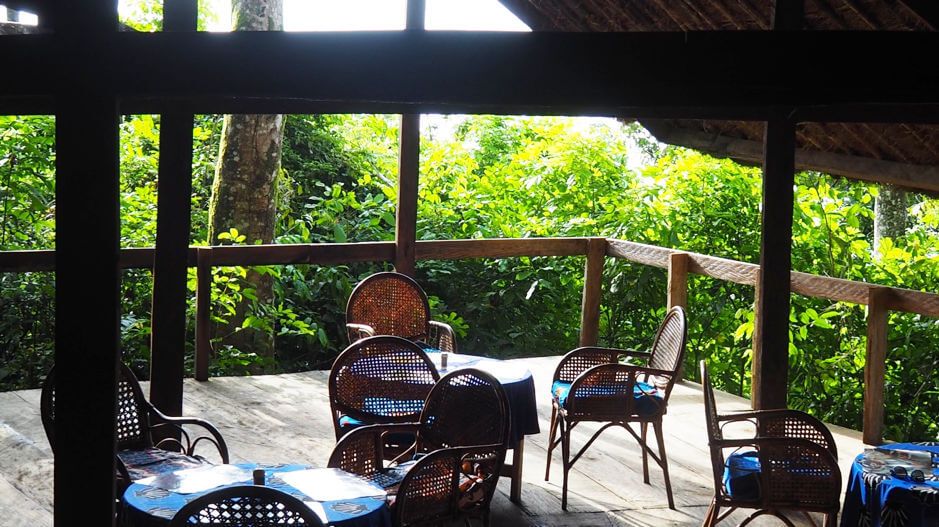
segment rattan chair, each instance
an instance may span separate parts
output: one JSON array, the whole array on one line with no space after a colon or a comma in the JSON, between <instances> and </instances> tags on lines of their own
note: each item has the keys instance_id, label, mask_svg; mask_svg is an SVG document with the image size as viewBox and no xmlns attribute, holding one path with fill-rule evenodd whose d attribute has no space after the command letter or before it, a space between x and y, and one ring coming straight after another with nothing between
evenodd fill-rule
<instances>
[{"instance_id":1,"label":"rattan chair","mask_svg":"<svg viewBox=\"0 0 939 527\"><path fill-rule=\"evenodd\" d=\"M439 374L427 354L414 342L395 336L374 336L356 341L338 356L331 369L328 384L331 411L335 434L337 440L354 428L371 424L405 423L418 421L429 393L439 379ZM414 440L413 434L389 434L385 439L385 453L394 458L410 446Z\"/></svg>"},{"instance_id":2,"label":"rattan chair","mask_svg":"<svg viewBox=\"0 0 939 527\"><path fill-rule=\"evenodd\" d=\"M684 355L687 333L685 314L681 307L672 307L657 330L650 353L631 352L612 348L584 347L573 350L563 357L555 371L552 387L552 413L549 434L545 480L549 480L552 453L556 446L561 445L563 472L562 495L562 509L567 510L568 476L569 471L600 434L612 426L619 426L628 431L639 443L642 454L644 483L649 483L648 458L652 458L663 471L669 508L674 508L674 504L662 431L662 417L666 412L669 395L675 382L678 378ZM605 422L575 455L571 457L571 432L581 422ZM653 426L659 454L654 453L646 442L648 424ZM619 362L625 356L647 358L646 366L636 366ZM639 423L640 433L636 432L629 423Z\"/></svg>"},{"instance_id":3,"label":"rattan chair","mask_svg":"<svg viewBox=\"0 0 939 527\"><path fill-rule=\"evenodd\" d=\"M190 525L205 525L231 527L259 527L293 525L303 525L319 527L324 525L315 512L298 498L279 490L263 486L246 485L226 487L203 495L186 504L171 520L168 527L184 527Z\"/></svg>"},{"instance_id":4,"label":"rattan chair","mask_svg":"<svg viewBox=\"0 0 939 527\"><path fill-rule=\"evenodd\" d=\"M210 461L196 452L196 447L204 443L212 443L221 463L229 463L229 457L227 445L218 430L205 420L195 418L166 416L147 401L136 377L128 367L121 364L118 388L116 442L116 475L118 492L135 480L164 472L198 466ZM53 453L56 448L55 425L55 388L56 370L54 366L47 375L42 387L40 406L42 423Z\"/></svg>"},{"instance_id":5,"label":"rattan chair","mask_svg":"<svg viewBox=\"0 0 939 527\"><path fill-rule=\"evenodd\" d=\"M757 509L741 523L741 527L761 515L774 515L790 527L794 525L783 511L800 511L815 526L809 512L823 512L825 527L834 527L840 507L841 479L836 447L831 433L822 422L800 411L786 409L750 411L719 416L705 361L700 362L708 436L713 470L715 494L702 525L712 527L739 508ZM725 426L740 424L755 431L755 436L731 439L723 437Z\"/></svg>"},{"instance_id":6,"label":"rattan chair","mask_svg":"<svg viewBox=\"0 0 939 527\"><path fill-rule=\"evenodd\" d=\"M354 342L362 338L377 335L392 335L423 343L429 347L443 351L456 353L456 342L453 330L448 324L430 319L430 308L426 294L417 282L406 275L394 272L381 272L369 276L360 282L351 293L346 310L346 321L349 341Z\"/></svg>"},{"instance_id":7,"label":"rattan chair","mask_svg":"<svg viewBox=\"0 0 939 527\"><path fill-rule=\"evenodd\" d=\"M509 429L509 408L503 388L496 379L483 371L467 368L454 371L441 378L429 395L418 423L367 426L356 429L343 437L336 446L327 465L354 473L378 483L394 492L392 507L393 524L397 526L410 526L434 524L460 518L481 520L485 526L489 524L489 508L504 461ZM382 461L388 458L383 451L385 434L411 432L417 438L410 449L388 464Z\"/></svg>"}]
</instances>

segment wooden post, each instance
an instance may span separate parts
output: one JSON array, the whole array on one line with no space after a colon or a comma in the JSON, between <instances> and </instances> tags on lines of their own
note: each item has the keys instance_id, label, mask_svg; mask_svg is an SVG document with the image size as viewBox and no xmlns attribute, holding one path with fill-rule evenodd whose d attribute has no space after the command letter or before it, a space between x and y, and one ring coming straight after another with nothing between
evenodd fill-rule
<instances>
[{"instance_id":1,"label":"wooden post","mask_svg":"<svg viewBox=\"0 0 939 527\"><path fill-rule=\"evenodd\" d=\"M401 116L398 191L398 201L396 215L396 244L394 265L397 271L410 276L414 276L416 259L415 251L419 169L420 135L420 114L406 114Z\"/></svg>"},{"instance_id":2,"label":"wooden post","mask_svg":"<svg viewBox=\"0 0 939 527\"><path fill-rule=\"evenodd\" d=\"M587 245L584 286L582 302L582 318L581 323L580 346L595 346L598 341L602 280L602 273L606 252L606 238L590 238Z\"/></svg>"},{"instance_id":3,"label":"wooden post","mask_svg":"<svg viewBox=\"0 0 939 527\"><path fill-rule=\"evenodd\" d=\"M193 113L172 111L162 115L160 122L160 149L159 153L157 230L154 262L151 319L151 345L150 402L165 414L173 416L182 416L185 351L188 244L190 240L192 180L191 171ZM197 0L168 0L164 6L164 31L195 31L197 22Z\"/></svg>"},{"instance_id":4,"label":"wooden post","mask_svg":"<svg viewBox=\"0 0 939 527\"><path fill-rule=\"evenodd\" d=\"M172 112L161 115L160 130L159 181L156 243L154 260L151 326L151 350L150 401L167 415L176 416L182 415L186 324L187 268L188 247L190 239L190 208L192 189L191 179L193 114L183 112Z\"/></svg>"},{"instance_id":5,"label":"wooden post","mask_svg":"<svg viewBox=\"0 0 939 527\"><path fill-rule=\"evenodd\" d=\"M99 84L99 80L85 70L96 61L95 37L117 30L117 9L114 1L99 0L84 2L54 2L55 35L63 43L57 52L70 56L59 65L64 82L56 87L56 251L55 330L56 398L55 403L54 526L76 525L114 525L114 467L120 322L119 114L113 87Z\"/></svg>"},{"instance_id":6,"label":"wooden post","mask_svg":"<svg viewBox=\"0 0 939 527\"><path fill-rule=\"evenodd\" d=\"M887 331L888 313L887 306L890 296L890 289L882 287L871 287L869 291L868 313L867 349L864 376L864 394L863 439L865 444L878 445L883 441L884 419L884 395L885 365L887 346Z\"/></svg>"},{"instance_id":7,"label":"wooden post","mask_svg":"<svg viewBox=\"0 0 939 527\"><path fill-rule=\"evenodd\" d=\"M752 397L753 404L757 409L785 408L787 404L791 255L794 171L795 124L787 120L774 120L766 123L764 138L763 197L762 231L757 316L755 322L759 339L759 357L755 357Z\"/></svg>"},{"instance_id":8,"label":"wooden post","mask_svg":"<svg viewBox=\"0 0 939 527\"><path fill-rule=\"evenodd\" d=\"M753 309L754 309L753 321L752 344L751 367L751 407L756 410L756 399L753 395L753 385L761 384L760 377L762 370L761 360L762 356L758 321L761 317L759 307L761 272L757 268L755 276Z\"/></svg>"},{"instance_id":9,"label":"wooden post","mask_svg":"<svg viewBox=\"0 0 939 527\"><path fill-rule=\"evenodd\" d=\"M398 198L396 215L395 252L394 264L396 271L414 277L416 261L415 249L416 237L417 208L419 181L420 130L420 114L405 114L401 116L399 154ZM407 0L407 10L406 29L410 31L420 31L424 30L425 10L425 0Z\"/></svg>"},{"instance_id":10,"label":"wooden post","mask_svg":"<svg viewBox=\"0 0 939 527\"><path fill-rule=\"evenodd\" d=\"M687 286L688 280L688 267L689 257L687 253L672 253L669 258L667 292L668 290L667 307L679 306L687 310L688 304L687 300L688 294Z\"/></svg>"},{"instance_id":11,"label":"wooden post","mask_svg":"<svg viewBox=\"0 0 939 527\"><path fill-rule=\"evenodd\" d=\"M212 248L197 248L197 275L195 349L195 379L201 381L207 381L209 377L209 364L211 349L210 337L211 327L211 302L212 280Z\"/></svg>"}]
</instances>

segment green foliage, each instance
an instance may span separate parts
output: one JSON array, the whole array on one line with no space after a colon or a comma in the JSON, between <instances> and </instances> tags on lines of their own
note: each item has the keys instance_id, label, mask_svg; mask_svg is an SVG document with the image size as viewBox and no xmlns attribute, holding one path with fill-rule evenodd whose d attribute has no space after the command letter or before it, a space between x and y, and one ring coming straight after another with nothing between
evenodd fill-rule
<instances>
[{"instance_id":1,"label":"green foliage","mask_svg":"<svg viewBox=\"0 0 939 527\"><path fill-rule=\"evenodd\" d=\"M761 171L691 151L659 145L635 124L583 123L564 118L460 117L453 133L430 128L422 138L417 236L422 239L454 239L566 236L607 236L755 263L759 260ZM289 116L285 134L276 243L338 243L394 239L399 118L397 116ZM417 278L429 293L434 318L450 323L457 331L462 352L505 357L563 353L577 345L585 258L530 257L495 260L419 261ZM357 264L324 267L304 265L214 268L212 311L220 329L245 298L250 309L240 330L272 335L277 353L273 360L217 343L211 369L213 375L290 371L325 367L345 344L344 306L355 282L388 264ZM806 172L797 177L793 232L793 268L798 271L935 292L939 265L939 201L917 196L909 209L912 225L904 237L883 240L877 259L872 254L874 186ZM793 295L790 322L790 405L842 425L860 428L866 337L865 307ZM0 118L0 243L3 249L52 248L54 241L54 122L50 117ZM749 394L753 324L753 288L692 275L689 284L689 342L686 375L695 376L697 360L706 358L719 388L743 395ZM916 315L891 313L886 374L887 436L894 439L933 439L939 434L934 419L939 409L935 377L939 321ZM54 280L50 273L0 274L0 387L35 387L52 358ZM644 350L665 310L665 270L609 259L604 267L601 343ZM153 116L128 116L122 120L121 166L122 246L152 246L155 236L159 119ZM126 271L122 285L122 335L125 359L144 377L149 363L150 272ZM196 116L193 139L192 243L206 244L206 210L214 174L221 117ZM274 285L274 301L261 303L245 278L249 271L270 275ZM194 326L195 269L189 276L190 301L186 315ZM229 243L247 243L235 230L219 236ZM191 358L192 329L186 343Z\"/></svg>"}]
</instances>

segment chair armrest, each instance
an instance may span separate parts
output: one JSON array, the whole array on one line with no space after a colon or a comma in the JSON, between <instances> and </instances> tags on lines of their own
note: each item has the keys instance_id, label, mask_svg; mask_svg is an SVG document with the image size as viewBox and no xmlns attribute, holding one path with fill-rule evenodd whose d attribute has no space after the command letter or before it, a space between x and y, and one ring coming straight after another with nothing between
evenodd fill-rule
<instances>
[{"instance_id":1,"label":"chair armrest","mask_svg":"<svg viewBox=\"0 0 939 527\"><path fill-rule=\"evenodd\" d=\"M229 453L227 445L219 432L214 425L202 419L189 417L175 417L167 416L151 405L150 411L151 415L151 432L166 427L173 429L179 433L163 439L156 443L156 447L171 450L174 445L179 447L186 455L198 457L195 452L196 446L203 441L211 443L215 446L221 458L223 464L229 464ZM198 426L205 430L209 435L200 435L193 438L184 427L184 425Z\"/></svg>"},{"instance_id":2,"label":"chair armrest","mask_svg":"<svg viewBox=\"0 0 939 527\"><path fill-rule=\"evenodd\" d=\"M832 435L824 423L812 416L801 411L790 409L773 409L769 410L756 410L718 416L718 422L746 421L754 421L757 429L757 437L764 438L797 438L811 441L828 449L837 460L837 448Z\"/></svg>"},{"instance_id":3,"label":"chair armrest","mask_svg":"<svg viewBox=\"0 0 939 527\"><path fill-rule=\"evenodd\" d=\"M442 351L446 351L452 353L457 353L456 337L452 327L448 324L440 321L430 320L429 327L428 344Z\"/></svg>"},{"instance_id":4,"label":"chair armrest","mask_svg":"<svg viewBox=\"0 0 939 527\"><path fill-rule=\"evenodd\" d=\"M350 344L367 337L375 336L376 332L372 327L366 324L354 323L347 323L346 326Z\"/></svg>"},{"instance_id":5,"label":"chair armrest","mask_svg":"<svg viewBox=\"0 0 939 527\"><path fill-rule=\"evenodd\" d=\"M337 468L366 477L371 476L381 471L384 467L384 435L390 433L416 433L420 428L420 423L402 423L400 424L380 424L370 425L354 428L343 436L337 443L330 456L327 467L332 468ZM400 455L397 459L413 451L413 446Z\"/></svg>"}]
</instances>

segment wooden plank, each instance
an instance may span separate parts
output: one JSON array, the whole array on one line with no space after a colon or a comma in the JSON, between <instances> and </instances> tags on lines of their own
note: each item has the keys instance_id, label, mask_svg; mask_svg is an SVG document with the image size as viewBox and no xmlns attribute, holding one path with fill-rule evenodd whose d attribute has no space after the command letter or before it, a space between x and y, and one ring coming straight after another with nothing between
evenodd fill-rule
<instances>
[{"instance_id":1,"label":"wooden plank","mask_svg":"<svg viewBox=\"0 0 939 527\"><path fill-rule=\"evenodd\" d=\"M54 471L55 525L74 525L76 517L88 525L112 525L114 520L114 447L116 424L115 400L119 354L120 287L119 252L119 143L117 107L115 98L79 89L76 93L62 95L56 118L56 260L70 263L56 270L56 298L55 359L57 367L55 424L57 447ZM106 2L82 2L83 7L107 19ZM78 18L96 27L102 25L85 15Z\"/></svg>"},{"instance_id":2,"label":"wooden plank","mask_svg":"<svg viewBox=\"0 0 939 527\"><path fill-rule=\"evenodd\" d=\"M757 409L785 408L788 391L789 326L794 165L795 123L782 120L766 122L764 155L763 202L761 225L762 236L761 241L758 310L759 317L754 322L758 327L760 357L752 379L752 398Z\"/></svg>"},{"instance_id":3,"label":"wooden plank","mask_svg":"<svg viewBox=\"0 0 939 527\"><path fill-rule=\"evenodd\" d=\"M867 347L864 374L864 393L863 438L865 444L878 445L882 443L883 439L885 409L884 404L885 365L887 348L888 305L890 293L889 289L873 287L870 291L868 312Z\"/></svg>"},{"instance_id":4,"label":"wooden plank","mask_svg":"<svg viewBox=\"0 0 939 527\"><path fill-rule=\"evenodd\" d=\"M599 33L426 32L326 33L249 32L233 34L171 32L109 35L100 40L86 77L104 90L120 93L126 101L191 100L236 102L242 112L254 101L265 104L264 99L328 101L403 113L442 112L551 113L642 116L643 108L695 114L697 109L711 109L711 118L769 118L786 108L824 108L842 105L907 107L906 115L919 113L916 104L939 105L939 70L920 67L919 59L905 50L939 48L939 36L932 32L740 32L736 31ZM12 57L11 70L38 63L49 65L32 75L13 76L0 86L0 98L47 95L68 82L63 67L75 57L58 52L70 42L57 35L9 36L0 41L0 56ZM871 64L868 57L888 53L894 59ZM714 66L715 56L733 56L735 60ZM257 75L243 76L245 70L257 71Z\"/></svg>"},{"instance_id":5,"label":"wooden plank","mask_svg":"<svg viewBox=\"0 0 939 527\"><path fill-rule=\"evenodd\" d=\"M687 310L688 306L688 270L689 258L687 253L676 252L670 255L668 271L667 292L667 308L679 306Z\"/></svg>"},{"instance_id":6,"label":"wooden plank","mask_svg":"<svg viewBox=\"0 0 939 527\"><path fill-rule=\"evenodd\" d=\"M163 412L172 416L181 416L185 354L187 286L187 270L191 223L192 175L192 137L193 115L181 111L162 114L160 124L160 148L159 159L156 246L154 250L151 328L150 401ZM169 4L179 5L178 1Z\"/></svg>"},{"instance_id":7,"label":"wooden plank","mask_svg":"<svg viewBox=\"0 0 939 527\"><path fill-rule=\"evenodd\" d=\"M420 138L420 114L406 114L401 116L400 127L398 190L398 201L396 210L395 253L394 263L396 271L411 276L415 273L415 252L419 172ZM411 2L409 2L409 20L411 16ZM414 4L423 3L412 0Z\"/></svg>"},{"instance_id":8,"label":"wooden plank","mask_svg":"<svg viewBox=\"0 0 939 527\"><path fill-rule=\"evenodd\" d=\"M443 260L481 258L498 258L548 256L570 256L585 255L587 251L587 238L524 238L522 239L483 239L461 240L421 241L416 242L416 255L418 260Z\"/></svg>"},{"instance_id":9,"label":"wooden plank","mask_svg":"<svg viewBox=\"0 0 939 527\"><path fill-rule=\"evenodd\" d=\"M199 248L198 253L196 303L195 353L194 364L195 378L200 381L206 381L209 377L209 366L211 351L211 333L212 329L211 318L212 268L212 248Z\"/></svg>"},{"instance_id":10,"label":"wooden plank","mask_svg":"<svg viewBox=\"0 0 939 527\"><path fill-rule=\"evenodd\" d=\"M888 183L903 187L939 193L939 167L904 163L822 151L803 149L797 149L795 155L795 165L797 169L818 171L829 174L866 181ZM762 145L757 141L692 130L666 126L660 121L644 119L641 123L660 141L701 151L719 157L724 157L747 163L757 163L762 161Z\"/></svg>"},{"instance_id":11,"label":"wooden plank","mask_svg":"<svg viewBox=\"0 0 939 527\"><path fill-rule=\"evenodd\" d=\"M582 302L582 311L580 341L580 346L595 346L598 342L603 267L606 253L606 240L602 238L590 238L587 243L587 254Z\"/></svg>"}]
</instances>

